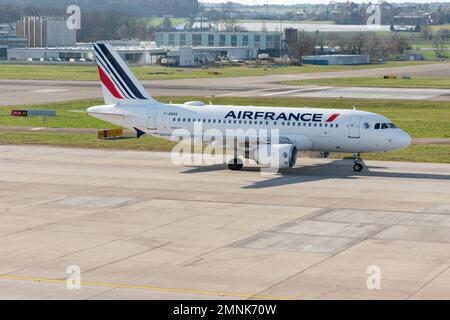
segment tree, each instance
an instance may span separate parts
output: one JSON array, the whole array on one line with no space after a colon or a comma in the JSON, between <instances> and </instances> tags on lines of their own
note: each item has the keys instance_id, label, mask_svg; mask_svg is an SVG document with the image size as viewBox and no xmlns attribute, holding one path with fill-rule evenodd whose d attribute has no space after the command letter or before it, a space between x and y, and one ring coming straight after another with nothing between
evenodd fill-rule
<instances>
[{"instance_id":1,"label":"tree","mask_svg":"<svg viewBox=\"0 0 450 320\"><path fill-rule=\"evenodd\" d=\"M424 38L424 40L427 40L432 38L432 31L430 25L426 24L421 27L421 32Z\"/></svg>"},{"instance_id":2,"label":"tree","mask_svg":"<svg viewBox=\"0 0 450 320\"><path fill-rule=\"evenodd\" d=\"M405 37L397 35L398 36L394 36L390 41L390 48L391 48L390 52L394 55L400 55L400 56L404 54L406 50L408 50L410 46L409 46L408 42Z\"/></svg>"},{"instance_id":3,"label":"tree","mask_svg":"<svg viewBox=\"0 0 450 320\"><path fill-rule=\"evenodd\" d=\"M362 45L359 50L359 54L364 53L368 54L371 60L374 61L380 61L380 59L384 58L385 52L383 48L382 43L379 37L374 33L368 33L363 42Z\"/></svg>"},{"instance_id":4,"label":"tree","mask_svg":"<svg viewBox=\"0 0 450 320\"><path fill-rule=\"evenodd\" d=\"M352 37L349 43L349 48L352 54L363 54L363 50L365 42L366 41L365 36L363 32L358 32Z\"/></svg>"},{"instance_id":5,"label":"tree","mask_svg":"<svg viewBox=\"0 0 450 320\"><path fill-rule=\"evenodd\" d=\"M161 26L164 30L168 30L172 29L172 22L170 18L166 17L165 16L162 22Z\"/></svg>"},{"instance_id":6,"label":"tree","mask_svg":"<svg viewBox=\"0 0 450 320\"><path fill-rule=\"evenodd\" d=\"M224 20L222 24L225 32L243 32L247 31L246 28L241 25L237 23L236 19L231 18Z\"/></svg>"},{"instance_id":7,"label":"tree","mask_svg":"<svg viewBox=\"0 0 450 320\"><path fill-rule=\"evenodd\" d=\"M436 58L440 58L444 57L444 53L446 49L446 45L445 40L444 40L440 38L436 37L433 42L435 51Z\"/></svg>"},{"instance_id":8,"label":"tree","mask_svg":"<svg viewBox=\"0 0 450 320\"><path fill-rule=\"evenodd\" d=\"M297 39L296 41L290 44L289 43L289 48L290 56L298 60L301 65L302 63L302 57L305 55L312 54L314 50L314 39L304 31L300 31L298 34Z\"/></svg>"}]
</instances>

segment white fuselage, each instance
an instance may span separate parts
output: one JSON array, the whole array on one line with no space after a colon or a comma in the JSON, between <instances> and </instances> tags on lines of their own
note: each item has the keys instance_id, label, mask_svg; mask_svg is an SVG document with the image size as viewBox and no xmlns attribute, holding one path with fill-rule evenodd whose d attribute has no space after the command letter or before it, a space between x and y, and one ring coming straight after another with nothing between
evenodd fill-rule
<instances>
[{"instance_id":1,"label":"white fuselage","mask_svg":"<svg viewBox=\"0 0 450 320\"><path fill-rule=\"evenodd\" d=\"M196 102L192 102L184 104L163 104L152 100L145 103L120 104L91 107L86 111L91 115L98 118L130 129L136 129L149 134L155 134L169 138L176 130L187 130L194 135L200 127L202 136L206 143L209 139L207 134L212 130L223 132L241 130L253 130L258 132L262 130L277 130L282 143L289 143L294 145L300 150L309 150L325 152L349 152L354 153L387 151L404 148L412 142L408 134L392 125L391 121L383 116L373 113L355 110L304 108L263 107L245 106L207 105Z\"/></svg>"}]
</instances>

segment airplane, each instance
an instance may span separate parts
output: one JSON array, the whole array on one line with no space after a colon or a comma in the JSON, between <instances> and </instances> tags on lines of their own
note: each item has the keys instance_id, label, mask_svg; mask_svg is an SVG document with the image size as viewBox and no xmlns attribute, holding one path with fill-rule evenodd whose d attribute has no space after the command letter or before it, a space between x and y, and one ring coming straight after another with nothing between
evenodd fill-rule
<instances>
[{"instance_id":1,"label":"airplane","mask_svg":"<svg viewBox=\"0 0 450 320\"><path fill-rule=\"evenodd\" d=\"M360 157L360 153L381 152L405 148L411 144L411 137L382 115L364 111L346 109L265 107L224 105L207 105L198 101L189 101L182 104L165 104L154 99L139 82L124 61L111 45L106 43L94 43L94 50L105 104L88 108L87 113L94 117L135 131L138 139L144 134L155 135L168 139L175 132L181 130L187 131L193 139L201 139L202 143L209 144L221 141L223 147L233 149L232 160L227 163L230 170L240 170L243 166L243 159L249 159L277 168L292 168L296 163L298 151L319 151L326 155L332 152L352 153L354 160L353 171L358 172L363 171L363 165ZM212 130L224 132L222 139L215 140L209 132ZM234 144L227 143L233 139Z\"/></svg>"}]
</instances>

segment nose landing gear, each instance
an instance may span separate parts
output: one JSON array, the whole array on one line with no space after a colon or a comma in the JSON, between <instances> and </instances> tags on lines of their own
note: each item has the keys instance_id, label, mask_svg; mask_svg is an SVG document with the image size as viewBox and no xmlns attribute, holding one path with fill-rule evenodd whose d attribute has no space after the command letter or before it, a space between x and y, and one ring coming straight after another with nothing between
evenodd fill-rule
<instances>
[{"instance_id":1,"label":"nose landing gear","mask_svg":"<svg viewBox=\"0 0 450 320\"><path fill-rule=\"evenodd\" d=\"M243 168L243 164L241 160L239 158L235 158L229 163L228 164L228 168L233 171L240 170Z\"/></svg>"},{"instance_id":2,"label":"nose landing gear","mask_svg":"<svg viewBox=\"0 0 450 320\"><path fill-rule=\"evenodd\" d=\"M364 167L361 163L360 154L358 153L354 154L353 153L354 160L353 171L356 172L360 172L362 171Z\"/></svg>"}]
</instances>

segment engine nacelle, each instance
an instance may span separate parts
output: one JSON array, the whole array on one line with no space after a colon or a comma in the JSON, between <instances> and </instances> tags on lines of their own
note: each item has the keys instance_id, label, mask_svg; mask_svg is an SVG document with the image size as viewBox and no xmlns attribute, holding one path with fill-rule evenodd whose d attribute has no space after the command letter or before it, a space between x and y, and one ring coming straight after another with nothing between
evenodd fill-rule
<instances>
[{"instance_id":1,"label":"engine nacelle","mask_svg":"<svg viewBox=\"0 0 450 320\"><path fill-rule=\"evenodd\" d=\"M254 160L258 163L263 165L267 165L273 168L285 168L292 167L295 165L297 158L297 149L295 145L289 144L261 144L256 147L254 155Z\"/></svg>"}]
</instances>

